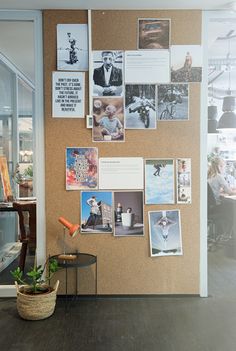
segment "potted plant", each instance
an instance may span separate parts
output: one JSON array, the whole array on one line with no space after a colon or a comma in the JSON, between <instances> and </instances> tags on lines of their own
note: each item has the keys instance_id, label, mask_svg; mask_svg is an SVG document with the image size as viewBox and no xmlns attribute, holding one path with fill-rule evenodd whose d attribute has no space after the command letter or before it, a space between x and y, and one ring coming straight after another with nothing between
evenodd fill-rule
<instances>
[{"instance_id":1,"label":"potted plant","mask_svg":"<svg viewBox=\"0 0 236 351\"><path fill-rule=\"evenodd\" d=\"M58 262L54 259L48 259L44 265L45 266L37 265L35 261L34 267L29 270L24 279L23 273L18 266L14 271L11 271L11 273L14 278L17 291L17 309L19 314L23 319L32 320L38 320L47 318L53 314L55 308L56 300L56 296L59 284L58 280L52 289L49 284L50 280L54 274L58 269ZM48 267L48 273L45 272Z\"/></svg>"},{"instance_id":2,"label":"potted plant","mask_svg":"<svg viewBox=\"0 0 236 351\"><path fill-rule=\"evenodd\" d=\"M13 175L13 179L14 183L19 185L19 192L20 197L25 197L32 196L33 186L33 165L29 165L23 172L20 172L20 166L21 165L17 164Z\"/></svg>"}]
</instances>

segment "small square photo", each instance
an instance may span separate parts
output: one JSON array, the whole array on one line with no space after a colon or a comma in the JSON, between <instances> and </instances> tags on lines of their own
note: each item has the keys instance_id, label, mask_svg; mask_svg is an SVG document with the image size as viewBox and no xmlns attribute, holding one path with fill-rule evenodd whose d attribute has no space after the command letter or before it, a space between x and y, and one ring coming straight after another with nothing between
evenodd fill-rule
<instances>
[{"instance_id":1,"label":"small square photo","mask_svg":"<svg viewBox=\"0 0 236 351\"><path fill-rule=\"evenodd\" d=\"M170 19L138 19L138 49L169 49L170 43Z\"/></svg>"}]
</instances>

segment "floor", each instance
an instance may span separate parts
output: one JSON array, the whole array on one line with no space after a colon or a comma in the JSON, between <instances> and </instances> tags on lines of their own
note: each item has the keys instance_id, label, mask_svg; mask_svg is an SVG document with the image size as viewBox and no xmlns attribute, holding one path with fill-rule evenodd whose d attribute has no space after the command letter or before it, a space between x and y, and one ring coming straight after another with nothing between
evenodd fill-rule
<instances>
[{"instance_id":1,"label":"floor","mask_svg":"<svg viewBox=\"0 0 236 351\"><path fill-rule=\"evenodd\" d=\"M236 259L232 258L226 247L222 246L209 253L209 279L210 285L209 290L210 294L209 298L191 297L106 297L91 298L82 297L76 301L70 301L66 308L65 299L58 298L55 312L53 316L43 321L30 322L20 319L16 311L15 299L0 299L0 349L4 351L36 351L40 350L61 351L73 350L88 351L204 351L236 351Z\"/></svg>"}]
</instances>

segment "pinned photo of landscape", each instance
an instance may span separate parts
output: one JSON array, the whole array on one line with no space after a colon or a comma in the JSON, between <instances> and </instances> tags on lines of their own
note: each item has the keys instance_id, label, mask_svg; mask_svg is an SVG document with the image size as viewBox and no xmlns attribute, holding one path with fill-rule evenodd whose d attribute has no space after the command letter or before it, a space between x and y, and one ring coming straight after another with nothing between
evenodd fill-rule
<instances>
[{"instance_id":1,"label":"pinned photo of landscape","mask_svg":"<svg viewBox=\"0 0 236 351\"><path fill-rule=\"evenodd\" d=\"M147 159L145 162L145 204L174 204L174 163L173 159Z\"/></svg>"},{"instance_id":2,"label":"pinned photo of landscape","mask_svg":"<svg viewBox=\"0 0 236 351\"><path fill-rule=\"evenodd\" d=\"M172 45L171 48L171 82L202 82L202 47L199 45Z\"/></svg>"}]
</instances>

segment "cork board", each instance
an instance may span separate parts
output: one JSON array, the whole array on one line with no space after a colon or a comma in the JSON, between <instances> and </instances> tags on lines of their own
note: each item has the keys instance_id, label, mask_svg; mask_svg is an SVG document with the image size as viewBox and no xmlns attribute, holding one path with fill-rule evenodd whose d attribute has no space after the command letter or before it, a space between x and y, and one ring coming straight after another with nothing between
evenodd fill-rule
<instances>
[{"instance_id":1,"label":"cork board","mask_svg":"<svg viewBox=\"0 0 236 351\"><path fill-rule=\"evenodd\" d=\"M46 232L47 254L53 255L63 251L63 229L58 220L58 216L63 216L73 222L80 222L80 191L65 191L65 147L79 147L98 146L99 157L127 157L160 158L192 158L192 205L144 205L144 215L145 235L141 237L114 237L109 234L91 235L80 235L72 239L68 235L66 239L67 252L77 250L97 255L98 259L98 294L199 294L199 260L200 222L199 213L200 173L199 169L200 159L200 83L189 83L189 121L159 123L156 130L126 130L126 143L92 143L91 130L86 129L86 119L76 119L52 118L52 92L51 85L52 71L56 71L56 24L61 23L87 23L87 11L63 10L47 10L43 12L44 26L44 87L45 109L46 209ZM137 18L171 18L171 45L201 45L201 11L92 11L92 41L94 50L116 49L123 50L135 50L137 46ZM182 229L183 256L150 257L148 222L148 210L180 209ZM79 294L94 294L94 266L79 270ZM73 293L75 288L75 274L72 269L69 278L70 287L69 292ZM88 76L86 72L85 110L88 114ZM59 275L61 282L60 293L65 293L64 287L65 277L62 271Z\"/></svg>"}]
</instances>

